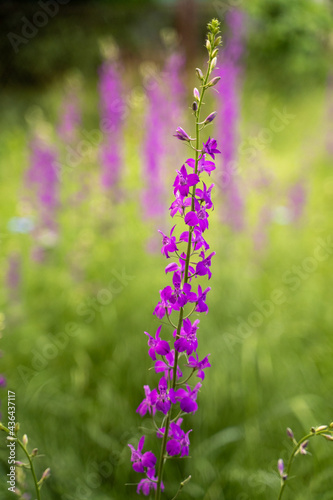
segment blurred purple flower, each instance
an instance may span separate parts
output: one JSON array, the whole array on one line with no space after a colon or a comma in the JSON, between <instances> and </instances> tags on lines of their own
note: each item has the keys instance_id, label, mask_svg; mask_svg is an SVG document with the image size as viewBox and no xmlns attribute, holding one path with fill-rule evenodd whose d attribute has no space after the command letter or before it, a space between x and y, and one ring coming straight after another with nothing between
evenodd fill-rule
<instances>
[{"instance_id":1,"label":"blurred purple flower","mask_svg":"<svg viewBox=\"0 0 333 500\"><path fill-rule=\"evenodd\" d=\"M221 80L218 86L218 96L219 116L218 120L219 136L219 142L222 153L222 170L224 182L222 187L225 202L223 206L224 213L223 220L234 230L241 230L244 226L244 201L243 196L240 192L239 180L235 178L234 172L237 158L239 110L240 106L239 101L239 93L240 59L243 53L243 35L244 15L240 10L232 9L226 15L229 36L226 43L222 59L220 66L217 70Z\"/></svg>"},{"instance_id":2,"label":"blurred purple flower","mask_svg":"<svg viewBox=\"0 0 333 500\"><path fill-rule=\"evenodd\" d=\"M101 129L104 134L104 138L100 147L100 158L102 170L101 175L101 182L104 189L108 190L119 185L121 175L122 159L121 148L124 118L124 104L121 91L122 85L119 74L119 70L115 62L105 61L100 68L99 73L100 114L101 120Z\"/></svg>"}]
</instances>

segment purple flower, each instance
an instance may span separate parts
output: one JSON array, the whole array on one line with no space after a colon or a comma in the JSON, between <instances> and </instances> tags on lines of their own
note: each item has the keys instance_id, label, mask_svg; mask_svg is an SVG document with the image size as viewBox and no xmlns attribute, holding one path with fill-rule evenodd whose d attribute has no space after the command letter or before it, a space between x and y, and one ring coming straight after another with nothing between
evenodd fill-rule
<instances>
[{"instance_id":1,"label":"purple flower","mask_svg":"<svg viewBox=\"0 0 333 500\"><path fill-rule=\"evenodd\" d=\"M150 495L150 491L156 491L157 487L157 478L155 475L155 467L148 469L146 473L146 478L142 479L139 483L136 490L138 494L141 492L146 496ZM161 486L161 490L163 491L164 489L164 485L162 481Z\"/></svg>"},{"instance_id":2,"label":"purple flower","mask_svg":"<svg viewBox=\"0 0 333 500\"><path fill-rule=\"evenodd\" d=\"M155 455L150 451L146 452L143 454L141 453L144 445L145 437L146 436L142 436L138 444L137 450L130 444L128 444L131 450L131 460L133 467L136 472L143 473L145 468L150 469L154 467L157 461Z\"/></svg>"},{"instance_id":3,"label":"purple flower","mask_svg":"<svg viewBox=\"0 0 333 500\"><path fill-rule=\"evenodd\" d=\"M169 392L166 378L163 376L160 380L158 385L159 393L157 397L156 405L156 409L161 412L165 415L167 414L170 408L171 404L171 402L174 403L173 391L171 389Z\"/></svg>"},{"instance_id":4,"label":"purple flower","mask_svg":"<svg viewBox=\"0 0 333 500\"><path fill-rule=\"evenodd\" d=\"M167 151L163 139L166 126L167 114L164 93L158 84L151 77L146 84L147 103L144 132L145 131L143 151L143 166L142 170L144 183L143 192L143 199L142 203L145 217L147 219L160 220L165 211L166 199L163 170Z\"/></svg>"},{"instance_id":5,"label":"purple flower","mask_svg":"<svg viewBox=\"0 0 333 500\"><path fill-rule=\"evenodd\" d=\"M209 139L205 142L207 143L203 143L203 151L204 153L208 153L214 160L215 158L215 154L221 153L217 148L217 142L215 139L211 139L209 136Z\"/></svg>"},{"instance_id":6,"label":"purple flower","mask_svg":"<svg viewBox=\"0 0 333 500\"><path fill-rule=\"evenodd\" d=\"M168 342L164 340L160 339L159 335L162 327L162 324L157 330L154 339L149 333L145 332L144 333L149 337L148 342L148 346L150 347L149 351L149 355L155 362L156 358L156 354L163 356L164 356L170 352L170 347Z\"/></svg>"},{"instance_id":7,"label":"purple flower","mask_svg":"<svg viewBox=\"0 0 333 500\"><path fill-rule=\"evenodd\" d=\"M187 207L191 205L191 198L186 198L179 193L176 193L176 198L173 202L170 207L170 213L173 218L177 213L178 211L181 216L184 216L186 208Z\"/></svg>"},{"instance_id":8,"label":"purple flower","mask_svg":"<svg viewBox=\"0 0 333 500\"><path fill-rule=\"evenodd\" d=\"M175 351L171 350L165 357L166 362L160 360L156 361L155 366L155 373L159 373L163 372L166 379L171 379L171 373L173 370L174 363L175 357ZM178 365L177 367L177 379L180 379L183 375Z\"/></svg>"},{"instance_id":9,"label":"purple flower","mask_svg":"<svg viewBox=\"0 0 333 500\"><path fill-rule=\"evenodd\" d=\"M205 203L205 209L211 209L215 208L211 200L211 192L214 185L213 183L207 190L207 186L203 181L203 189L197 188L196 191L196 198L201 204Z\"/></svg>"},{"instance_id":10,"label":"purple flower","mask_svg":"<svg viewBox=\"0 0 333 500\"><path fill-rule=\"evenodd\" d=\"M199 361L197 352L195 354L196 357L193 356L189 356L189 358L187 366L192 368L196 370L198 370L197 376L203 380L204 380L205 376L204 372L203 370L211 366L208 360L209 355L204 358L203 360Z\"/></svg>"},{"instance_id":11,"label":"purple flower","mask_svg":"<svg viewBox=\"0 0 333 500\"><path fill-rule=\"evenodd\" d=\"M214 162L205 159L205 154L202 154L199 160L198 161L197 170L198 174L199 174L205 171L206 172L210 175L212 171L216 169L215 164ZM189 166L195 170L195 160L193 159L188 159L186 162Z\"/></svg>"},{"instance_id":12,"label":"purple flower","mask_svg":"<svg viewBox=\"0 0 333 500\"><path fill-rule=\"evenodd\" d=\"M178 250L175 236L172 236L174 230L176 226L173 226L173 227L170 232L170 237L166 236L163 232L159 230L158 232L163 236L163 242L161 252L162 253L167 257L165 258L169 258L169 252L172 253Z\"/></svg>"},{"instance_id":13,"label":"purple flower","mask_svg":"<svg viewBox=\"0 0 333 500\"><path fill-rule=\"evenodd\" d=\"M208 307L206 303L205 304L207 294L211 289L210 287L206 288L203 292L200 285L198 285L198 295L196 311L199 312L208 312Z\"/></svg>"},{"instance_id":14,"label":"purple flower","mask_svg":"<svg viewBox=\"0 0 333 500\"><path fill-rule=\"evenodd\" d=\"M104 138L100 147L100 157L102 169L101 176L101 181L103 188L110 189L118 185L120 181L122 162L122 156L120 146L122 142L122 137L124 118L124 104L121 91L122 85L119 74L119 69L114 62L104 61L100 69L99 74L100 111L101 119L101 128L104 134Z\"/></svg>"},{"instance_id":15,"label":"purple flower","mask_svg":"<svg viewBox=\"0 0 333 500\"><path fill-rule=\"evenodd\" d=\"M176 338L175 344L175 348L178 352L182 352L186 351L187 355L189 355L197 349L198 343L196 336L196 332L198 328L199 320L194 320L193 326L189 318L183 319L183 327L181 328L179 337Z\"/></svg>"},{"instance_id":16,"label":"purple flower","mask_svg":"<svg viewBox=\"0 0 333 500\"><path fill-rule=\"evenodd\" d=\"M181 457L188 456L189 452L189 447L190 443L189 438L189 433L193 430L191 429L186 433L182 430L180 426L182 422L182 419L178 419L177 423L171 422L170 426L169 435L170 439L167 443L166 449L167 453L171 456L175 456L180 454Z\"/></svg>"},{"instance_id":17,"label":"purple flower","mask_svg":"<svg viewBox=\"0 0 333 500\"><path fill-rule=\"evenodd\" d=\"M141 402L136 411L140 414L142 418L147 412L151 415L155 415L156 409L156 403L158 394L157 389L153 389L153 391L150 391L149 385L145 385L144 388L146 398Z\"/></svg>"},{"instance_id":18,"label":"purple flower","mask_svg":"<svg viewBox=\"0 0 333 500\"><path fill-rule=\"evenodd\" d=\"M181 388L175 391L175 396L176 400L180 402L180 407L183 412L188 413L192 413L197 410L198 406L196 402L197 394L201 387L201 383L198 383L193 390L187 384L187 390Z\"/></svg>"},{"instance_id":19,"label":"purple flower","mask_svg":"<svg viewBox=\"0 0 333 500\"><path fill-rule=\"evenodd\" d=\"M176 195L177 191L179 191L180 195L184 197L189 195L189 188L197 184L200 180L198 175L196 174L188 174L184 163L179 171L177 171L178 174L173 185L174 187L174 194Z\"/></svg>"},{"instance_id":20,"label":"purple flower","mask_svg":"<svg viewBox=\"0 0 333 500\"><path fill-rule=\"evenodd\" d=\"M197 215L196 212L192 211L188 211L186 215L184 221L186 222L184 223L188 225L191 227L197 226L199 224L199 220Z\"/></svg>"},{"instance_id":21,"label":"purple flower","mask_svg":"<svg viewBox=\"0 0 333 500\"><path fill-rule=\"evenodd\" d=\"M196 268L196 274L200 276L204 276L204 275L208 274L208 279L210 279L212 274L210 270L211 263L211 259L215 254L215 252L213 252L207 257L206 258L204 252L200 252L200 257L203 259L197 263Z\"/></svg>"}]
</instances>

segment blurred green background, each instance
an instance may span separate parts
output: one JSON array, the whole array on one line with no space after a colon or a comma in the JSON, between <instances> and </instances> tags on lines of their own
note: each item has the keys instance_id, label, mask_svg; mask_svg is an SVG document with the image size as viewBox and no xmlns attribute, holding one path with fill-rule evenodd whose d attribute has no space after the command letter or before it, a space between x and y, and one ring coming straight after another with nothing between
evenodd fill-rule
<instances>
[{"instance_id":1,"label":"blurred green background","mask_svg":"<svg viewBox=\"0 0 333 500\"><path fill-rule=\"evenodd\" d=\"M128 442L136 443L143 427L151 425L134 412L143 397L143 384L157 384L147 353L145 331L152 333L158 324L152 312L159 298L159 290L169 282L163 271L166 263L159 251L147 251L147 243L159 227L141 217L141 161L145 104L142 65L148 62L161 69L169 48L162 33L176 33L177 46L186 52L184 113L192 103L191 91L197 83L194 68L205 63L204 40L206 23L213 17L219 17L224 35L226 13L235 6L245 10L247 22L246 46L241 79L240 141L247 141L269 127L275 109L288 111L294 119L249 161L244 154L240 158L240 175L247 188L245 229L236 233L219 220L224 203L217 191L208 240L215 255L208 316L202 317L199 335L200 355L210 354L211 366L199 396L199 412L187 418L191 434L191 459L168 462L165 479L168 487L164 498L172 498L179 482L191 473L192 479L179 498L213 500L265 500L277 498L279 487L277 459L286 459L291 448L285 430L289 425L299 439L310 427L333 421L332 324L333 195L332 144L333 139L332 30L332 2L304 0L204 1L71 1L59 6L58 12L27 42L14 47L8 33L22 34L23 17L30 20L41 7L37 2L1 2L0 193L1 294L1 369L7 380L7 388L0 389L2 419L6 423L7 389L16 392L16 416L32 445L42 452L37 465L39 476L47 466L53 472L42 490L42 498L69 500L117 500L137 498L135 491L136 474L131 470ZM47 248L44 263L32 260L33 235L10 231L10 220L27 215L24 175L28 167L32 117L42 116L54 132L68 79L74 74L80 81L83 132L99 129L97 80L102 58L99 40L112 36L119 48L128 106L123 145L122 197L117 203L98 188L98 143L61 186L61 207L59 211L59 240ZM309 443L311 454L297 458L285 499L333 500L333 444L317 437ZM285 218L287 189L301 174L307 197L301 219L295 225ZM0 436L1 498L13 498L6 485L7 455L5 436ZM187 151L180 148L176 161L167 162L165 174L171 199L173 174L187 157ZM8 284L9 261L13 255L17 258L18 285L13 291ZM86 176L90 194L79 203L73 201L80 178ZM262 319L257 327L243 327L258 310ZM253 241L257 230L265 240L260 249ZM214 96L207 100L207 113L213 110ZM270 213L269 223L261 222L260 213ZM164 228L171 227L172 221L165 220ZM263 183L254 189L256 179ZM171 150L174 142L165 141Z\"/></svg>"}]
</instances>

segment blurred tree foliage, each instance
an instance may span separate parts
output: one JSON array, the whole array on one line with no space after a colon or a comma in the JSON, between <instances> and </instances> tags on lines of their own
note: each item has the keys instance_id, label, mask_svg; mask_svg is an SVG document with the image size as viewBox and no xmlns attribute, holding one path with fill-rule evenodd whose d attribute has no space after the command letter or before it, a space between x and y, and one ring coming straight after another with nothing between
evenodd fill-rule
<instances>
[{"instance_id":1,"label":"blurred tree foliage","mask_svg":"<svg viewBox=\"0 0 333 500\"><path fill-rule=\"evenodd\" d=\"M248 41L248 67L265 73L267 80L284 87L293 86L297 88L304 83L304 79L309 80L326 78L332 54L333 18L333 5L330 1L306 0L251 0L246 7L250 15L252 27Z\"/></svg>"},{"instance_id":2,"label":"blurred tree foliage","mask_svg":"<svg viewBox=\"0 0 333 500\"><path fill-rule=\"evenodd\" d=\"M168 0L102 0L98 1L84 0L70 0L61 4L56 0L46 0L20 2L8 1L0 3L0 80L2 85L37 86L45 85L76 67L87 77L95 75L100 62L99 38L111 35L121 47L123 56L134 60L138 57L152 57L152 51L157 54L160 28L172 25L182 32L182 26L179 22L179 12L187 11L184 19L196 16L199 31L191 36L191 29L181 33L182 38L192 44L199 32L204 31L207 20L213 16L219 17L222 22L226 19L226 13L232 8L238 6L243 8L249 13L249 25L246 58L247 68L261 86L271 83L284 90L297 89L312 81L322 81L326 78L332 49L333 9L332 0L254 0L250 2L230 0ZM36 14L44 11L41 5L50 3L58 6L56 15L48 15L46 25L29 29L35 30L35 34L29 38L24 36L27 23L43 23L43 19ZM196 53L196 47L186 53Z\"/></svg>"}]
</instances>

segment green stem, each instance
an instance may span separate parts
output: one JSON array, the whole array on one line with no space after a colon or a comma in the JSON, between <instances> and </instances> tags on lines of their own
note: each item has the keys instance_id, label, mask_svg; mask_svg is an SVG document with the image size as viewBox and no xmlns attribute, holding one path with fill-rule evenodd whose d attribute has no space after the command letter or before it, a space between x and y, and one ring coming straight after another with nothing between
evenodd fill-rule
<instances>
[{"instance_id":1,"label":"green stem","mask_svg":"<svg viewBox=\"0 0 333 500\"><path fill-rule=\"evenodd\" d=\"M21 447L29 462L30 468L34 483L37 497L37 500L41 500L39 487L38 482L31 457L28 452L26 448L19 438L16 436L15 440L19 445ZM10 434L10 432L8 428L1 424L1 429Z\"/></svg>"},{"instance_id":2,"label":"green stem","mask_svg":"<svg viewBox=\"0 0 333 500\"><path fill-rule=\"evenodd\" d=\"M155 500L160 500L161 496L161 487L164 469L164 465L166 460L166 447L171 419L172 407L171 407L167 415L165 427L165 430L162 441L158 469L158 477ZM202 86L202 90L196 114L196 136L195 159L195 169L194 173L197 174L198 169L200 134L199 124L200 118L200 111L203 100L203 98L210 73L210 58L209 60L207 70ZM192 229L190 229L187 247L184 276L184 284L188 283L189 275L189 266L191 253L192 235ZM171 388L175 390L176 384L179 353L175 350L175 355ZM177 328L176 339L179 338L184 314L184 308L180 309ZM194 185L192 191L191 211L194 211L195 187Z\"/></svg>"},{"instance_id":3,"label":"green stem","mask_svg":"<svg viewBox=\"0 0 333 500\"><path fill-rule=\"evenodd\" d=\"M34 483L37 497L37 500L41 500L40 491L37 478L36 475L33 464L33 462L28 452L22 442L17 438L17 442L24 452L29 462L30 466L30 468Z\"/></svg>"},{"instance_id":4,"label":"green stem","mask_svg":"<svg viewBox=\"0 0 333 500\"><path fill-rule=\"evenodd\" d=\"M328 428L327 428L320 431L315 431L308 434L300 439L294 447L291 454L287 465L286 472L286 478L284 481L282 478L281 486L278 498L278 500L281 500L282 496L290 474L292 464L295 457L300 448L301 444L313 437L316 436L324 434L330 434L333 432Z\"/></svg>"}]
</instances>

